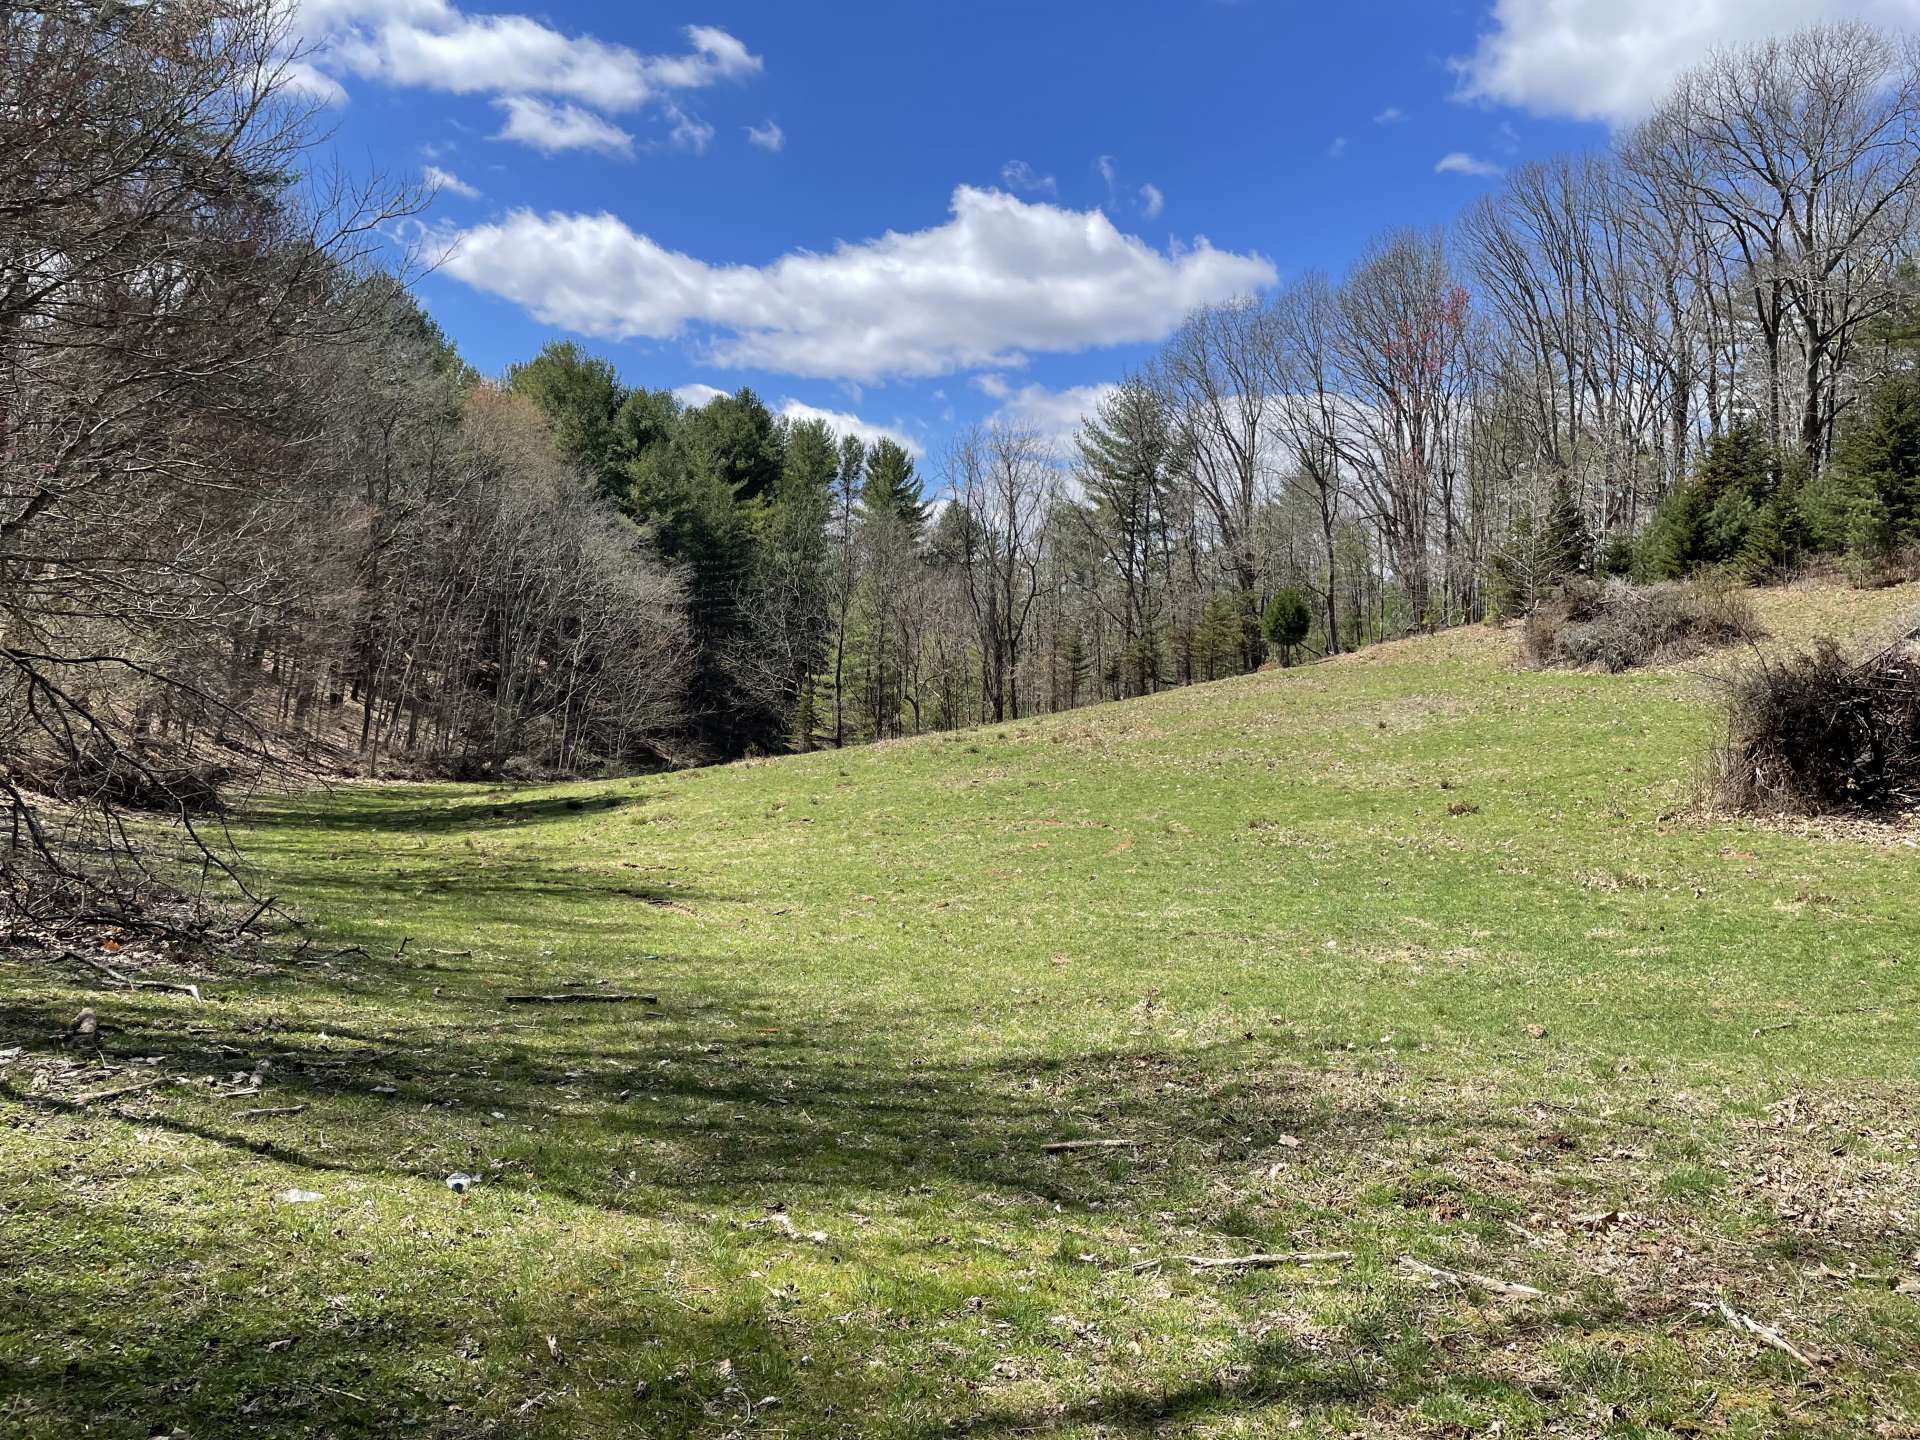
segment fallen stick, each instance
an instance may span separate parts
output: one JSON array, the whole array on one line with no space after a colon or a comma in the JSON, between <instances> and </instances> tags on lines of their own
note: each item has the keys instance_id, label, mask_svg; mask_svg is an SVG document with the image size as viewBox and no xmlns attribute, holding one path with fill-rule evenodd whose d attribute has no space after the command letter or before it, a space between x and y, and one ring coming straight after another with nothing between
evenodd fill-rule
<instances>
[{"instance_id":1,"label":"fallen stick","mask_svg":"<svg viewBox=\"0 0 1920 1440\"><path fill-rule=\"evenodd\" d=\"M133 1083L72 1097L67 1103L77 1107L82 1107L101 1101L118 1098L154 1087L166 1082L170 1077L162 1075L145 1078Z\"/></svg>"},{"instance_id":2,"label":"fallen stick","mask_svg":"<svg viewBox=\"0 0 1920 1440\"><path fill-rule=\"evenodd\" d=\"M1128 1148L1137 1145L1139 1141L1128 1139L1090 1139L1052 1142L1042 1145L1043 1153L1054 1153L1087 1149L1112 1148Z\"/></svg>"},{"instance_id":3,"label":"fallen stick","mask_svg":"<svg viewBox=\"0 0 1920 1440\"><path fill-rule=\"evenodd\" d=\"M1786 1029L1795 1026L1799 1023L1798 1019L1790 1019L1760 1026L1753 1029L1751 1034L1756 1037L1762 1034Z\"/></svg>"},{"instance_id":4,"label":"fallen stick","mask_svg":"<svg viewBox=\"0 0 1920 1440\"><path fill-rule=\"evenodd\" d=\"M1729 1326L1739 1332L1752 1335L1763 1343L1786 1354L1808 1368L1817 1368L1816 1362L1797 1348L1776 1328L1758 1321L1749 1315L1736 1311L1724 1299L1711 1302L1694 1302L1694 1308L1710 1316L1716 1314Z\"/></svg>"},{"instance_id":5,"label":"fallen stick","mask_svg":"<svg viewBox=\"0 0 1920 1440\"><path fill-rule=\"evenodd\" d=\"M275 896L268 896L249 914L247 918L234 928L231 933L237 937L244 934L259 918L266 911L275 903Z\"/></svg>"},{"instance_id":6,"label":"fallen stick","mask_svg":"<svg viewBox=\"0 0 1920 1440\"><path fill-rule=\"evenodd\" d=\"M305 1103L283 1107L252 1108L236 1112L233 1118L238 1119L290 1116L304 1112L308 1107Z\"/></svg>"},{"instance_id":7,"label":"fallen stick","mask_svg":"<svg viewBox=\"0 0 1920 1440\"><path fill-rule=\"evenodd\" d=\"M657 995L647 994L610 992L546 993L510 994L504 997L505 1002L518 1004L541 1003L559 1004L572 1003L638 1003L655 1007L660 1003Z\"/></svg>"},{"instance_id":8,"label":"fallen stick","mask_svg":"<svg viewBox=\"0 0 1920 1440\"><path fill-rule=\"evenodd\" d=\"M1544 1292L1531 1286L1465 1271L1457 1271L1431 1265L1409 1256L1400 1258L1400 1266L1409 1272L1431 1278L1514 1298L1529 1299L1543 1298Z\"/></svg>"},{"instance_id":9,"label":"fallen stick","mask_svg":"<svg viewBox=\"0 0 1920 1440\"><path fill-rule=\"evenodd\" d=\"M1136 1263L1126 1268L1134 1272L1146 1271L1172 1261L1185 1263L1196 1271L1223 1269L1246 1270L1275 1268L1287 1265L1346 1263L1355 1259L1354 1252L1345 1250L1264 1253L1227 1257L1207 1257L1183 1254L1170 1255Z\"/></svg>"},{"instance_id":10,"label":"fallen stick","mask_svg":"<svg viewBox=\"0 0 1920 1440\"><path fill-rule=\"evenodd\" d=\"M203 1001L203 997L196 985L172 982L135 979L87 956L71 951L65 953L64 958L78 961L116 982L131 988L140 988L187 994L197 1001Z\"/></svg>"}]
</instances>

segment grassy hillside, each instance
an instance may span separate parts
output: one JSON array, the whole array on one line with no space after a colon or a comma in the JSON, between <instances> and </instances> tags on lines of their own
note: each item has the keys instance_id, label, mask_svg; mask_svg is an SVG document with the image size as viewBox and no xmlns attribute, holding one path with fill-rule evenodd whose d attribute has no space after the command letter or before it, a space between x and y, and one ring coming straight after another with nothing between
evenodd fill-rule
<instances>
[{"instance_id":1,"label":"grassy hillside","mask_svg":"<svg viewBox=\"0 0 1920 1440\"><path fill-rule=\"evenodd\" d=\"M1521 674L1508 636L1475 630L1039 722L632 782L550 789L354 788L287 801L251 819L244 840L268 887L311 917L310 945L280 947L274 970L215 979L207 1000L100 988L88 972L0 962L0 1131L0 1431L8 1435L1191 1435L1914 1434L1920 1416L1920 1149L1915 1142L1920 860L1909 831L1791 831L1693 818L1685 800L1713 715L1699 674ZM1869 631L1920 603L1915 590L1764 596L1774 632ZM115 1073L60 1066L53 1038L82 1003L100 1006ZM1350 1250L1351 1260L1196 1270L1183 1259ZM660 1003L519 1005L506 995L644 991ZM1537 1288L1536 1299L1418 1272L1406 1260ZM1776 1330L1810 1365L1725 1322L1717 1302ZM123 1098L74 1099L147 1076L179 1077ZM442 1183L456 1169L484 1175L464 1199Z\"/></svg>"}]
</instances>

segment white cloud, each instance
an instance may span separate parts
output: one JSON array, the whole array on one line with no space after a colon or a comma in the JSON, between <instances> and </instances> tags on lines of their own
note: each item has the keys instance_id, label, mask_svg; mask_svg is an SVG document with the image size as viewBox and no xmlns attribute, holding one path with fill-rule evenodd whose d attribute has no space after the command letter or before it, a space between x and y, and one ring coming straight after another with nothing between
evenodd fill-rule
<instances>
[{"instance_id":1,"label":"white cloud","mask_svg":"<svg viewBox=\"0 0 1920 1440\"><path fill-rule=\"evenodd\" d=\"M782 127L774 121L768 120L764 126L748 126L745 130L748 142L752 145L770 153L780 153L785 147L785 136Z\"/></svg>"},{"instance_id":2,"label":"white cloud","mask_svg":"<svg viewBox=\"0 0 1920 1440\"><path fill-rule=\"evenodd\" d=\"M1012 190L1033 193L1057 194L1058 186L1054 176L1038 172L1024 160L1014 159L1005 163L1000 172L1002 181Z\"/></svg>"},{"instance_id":3,"label":"white cloud","mask_svg":"<svg viewBox=\"0 0 1920 1440\"><path fill-rule=\"evenodd\" d=\"M326 105L333 106L344 104L349 98L345 88L336 80L305 60L288 60L278 66L278 82L286 93Z\"/></svg>"},{"instance_id":4,"label":"white cloud","mask_svg":"<svg viewBox=\"0 0 1920 1440\"><path fill-rule=\"evenodd\" d=\"M870 446L881 438L890 438L917 461L925 455L925 445L897 425L887 426L870 423L851 413L820 408L788 397L781 402L777 414L791 422L824 421L838 436L854 435Z\"/></svg>"},{"instance_id":5,"label":"white cloud","mask_svg":"<svg viewBox=\"0 0 1920 1440\"><path fill-rule=\"evenodd\" d=\"M1164 210L1165 200L1163 192L1153 183L1145 183L1139 187L1139 195L1142 213L1147 219L1157 218Z\"/></svg>"},{"instance_id":6,"label":"white cloud","mask_svg":"<svg viewBox=\"0 0 1920 1440\"><path fill-rule=\"evenodd\" d=\"M600 116L573 104L555 104L528 96L510 96L494 103L506 112L506 123L494 138L521 142L550 155L566 150L585 149L621 157L632 155L633 136Z\"/></svg>"},{"instance_id":7,"label":"white cloud","mask_svg":"<svg viewBox=\"0 0 1920 1440\"><path fill-rule=\"evenodd\" d=\"M1460 98L1497 101L1533 111L1623 125L1643 117L1665 96L1679 74L1717 48L1751 41L1825 20L1860 19L1905 31L1920 27L1920 0L1495 0L1491 28L1480 34L1474 54L1452 62L1460 78Z\"/></svg>"},{"instance_id":8,"label":"white cloud","mask_svg":"<svg viewBox=\"0 0 1920 1440\"><path fill-rule=\"evenodd\" d=\"M1003 192L961 185L953 194L950 219L929 228L838 245L826 253L795 251L765 265L717 265L668 249L611 215L514 212L499 221L448 233L447 274L517 303L542 322L601 338L668 338L696 329L713 363L848 380L937 375L968 367L1018 365L1029 355L1162 339L1195 306L1270 286L1277 274L1265 256L1219 251L1202 238L1162 250L1117 229L1107 214L1025 201Z\"/></svg>"},{"instance_id":9,"label":"white cloud","mask_svg":"<svg viewBox=\"0 0 1920 1440\"><path fill-rule=\"evenodd\" d=\"M312 47L313 62L293 78L308 92L330 100L344 99L336 75L348 74L391 85L528 103L547 96L546 115L588 116L589 112L620 113L657 105L670 123L671 144L698 151L704 149L713 131L672 101L675 95L760 73L764 62L729 32L710 26L686 27L684 52L654 56L588 35L566 35L544 21L520 14L468 14L450 0L298 0L297 25L299 42ZM608 134L625 134L600 115L589 116L602 130L592 148L609 149ZM519 129L550 135L552 127L524 121ZM512 119L500 138L524 139Z\"/></svg>"},{"instance_id":10,"label":"white cloud","mask_svg":"<svg viewBox=\"0 0 1920 1440\"><path fill-rule=\"evenodd\" d=\"M1476 157L1466 152L1455 151L1445 155L1433 166L1436 174L1450 173L1476 177L1492 177L1503 173L1502 167L1493 162Z\"/></svg>"},{"instance_id":11,"label":"white cloud","mask_svg":"<svg viewBox=\"0 0 1920 1440\"><path fill-rule=\"evenodd\" d=\"M702 155L711 143L715 132L712 126L690 115L676 105L668 104L663 110L670 123L670 142L673 146Z\"/></svg>"},{"instance_id":12,"label":"white cloud","mask_svg":"<svg viewBox=\"0 0 1920 1440\"><path fill-rule=\"evenodd\" d=\"M1347 136L1336 136L1328 145L1326 153L1328 159L1337 160L1344 159L1347 151L1348 143Z\"/></svg>"},{"instance_id":13,"label":"white cloud","mask_svg":"<svg viewBox=\"0 0 1920 1440\"><path fill-rule=\"evenodd\" d=\"M1059 459L1070 462L1075 454L1074 443L1083 420L1096 414L1102 401L1118 388L1112 383L1099 383L1052 390L1034 383L1012 391L1002 380L997 388L989 388L988 381L999 381L1001 377L986 375L975 377L974 385L1004 401L989 418L994 422L1034 432L1053 447Z\"/></svg>"},{"instance_id":14,"label":"white cloud","mask_svg":"<svg viewBox=\"0 0 1920 1440\"><path fill-rule=\"evenodd\" d=\"M509 14L468 15L449 0L304 0L298 23L307 40L325 45L318 63L389 84L463 94L540 94L556 96L611 111L636 109L671 93L749 76L762 70L764 63L733 36L714 27L692 26L685 31L688 48L682 55L649 55L590 36L569 36L529 16Z\"/></svg>"},{"instance_id":15,"label":"white cloud","mask_svg":"<svg viewBox=\"0 0 1920 1440\"><path fill-rule=\"evenodd\" d=\"M482 192L455 174L436 165L429 164L424 169L424 177L428 185L438 192L451 194L468 199L481 199Z\"/></svg>"},{"instance_id":16,"label":"white cloud","mask_svg":"<svg viewBox=\"0 0 1920 1440\"><path fill-rule=\"evenodd\" d=\"M820 408L788 396L780 402L774 413L790 422L823 421L839 436L855 435L869 445L884 437L892 439L917 461L925 455L924 445L899 424L882 425L867 421L851 413ZM696 409L734 393L711 385L695 382L676 387L671 393L685 408Z\"/></svg>"},{"instance_id":17,"label":"white cloud","mask_svg":"<svg viewBox=\"0 0 1920 1440\"><path fill-rule=\"evenodd\" d=\"M1373 124L1382 126L1395 124L1405 119L1405 112L1398 107L1389 105L1378 112L1373 116Z\"/></svg>"},{"instance_id":18,"label":"white cloud","mask_svg":"<svg viewBox=\"0 0 1920 1440\"><path fill-rule=\"evenodd\" d=\"M729 394L726 390L702 383L690 383L675 388L671 393L686 408L697 409Z\"/></svg>"}]
</instances>

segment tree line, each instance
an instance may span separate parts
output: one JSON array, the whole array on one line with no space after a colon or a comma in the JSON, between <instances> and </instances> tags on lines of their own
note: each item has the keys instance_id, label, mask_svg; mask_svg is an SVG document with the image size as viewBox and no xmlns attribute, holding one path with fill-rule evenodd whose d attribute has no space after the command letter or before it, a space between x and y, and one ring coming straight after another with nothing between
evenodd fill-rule
<instances>
[{"instance_id":1,"label":"tree line","mask_svg":"<svg viewBox=\"0 0 1920 1440\"><path fill-rule=\"evenodd\" d=\"M382 230L418 209L418 194L343 178L317 162L318 133L289 79L300 59L287 8L273 0L203 0L177 6L41 0L0 10L0 788L10 824L1 879L16 922L153 913L152 827L128 822L144 810L172 814L202 880L228 867L216 826L221 793L302 766L324 747L352 746L369 769L401 753L456 772L522 756L559 768L640 762L679 729L691 650L683 589L638 528L583 476L531 399L472 374L382 261Z\"/></svg>"},{"instance_id":2,"label":"tree line","mask_svg":"<svg viewBox=\"0 0 1920 1440\"><path fill-rule=\"evenodd\" d=\"M662 556L689 570L704 670L693 714L729 716L707 736L716 753L840 744L1058 710L1248 671L1273 656L1327 655L1415 631L1523 612L1576 574L1675 580L1709 568L1754 583L1826 556L1864 581L1903 572L1920 541L1920 386L1912 366L1920 322L1911 236L1920 177L1920 60L1913 43L1858 24L1817 26L1718 55L1683 77L1665 104L1606 151L1523 165L1446 229L1386 233L1340 278L1309 275L1274 291L1197 309L1147 364L1108 391L1063 451L1013 424L964 431L920 473L891 441L874 454L811 426L782 428L747 391L682 413L667 395L623 398L610 370L565 345L541 356L543 404L563 434L617 433L620 445L579 444L612 499L662 537ZM657 429L622 422L624 404L663 418Z\"/></svg>"},{"instance_id":3,"label":"tree line","mask_svg":"<svg viewBox=\"0 0 1920 1440\"><path fill-rule=\"evenodd\" d=\"M1522 166L1447 229L1384 234L1348 270L1194 311L1146 365L1111 387L1065 447L1012 423L970 427L933 456L776 416L748 390L696 406L623 382L608 363L564 342L490 380L468 367L386 264L382 233L423 197L334 175L288 78L299 57L279 0L139 6L48 0L0 16L0 474L0 788L10 811L5 887L19 917L138 908L150 875L126 816L144 808L174 815L206 874L223 864L206 833L222 792L311 765L453 775L592 773L863 742L1070 709L1526 609L1575 574L1679 577L1712 566L1755 581L1829 554L1863 580L1896 572L1920 542L1920 319L1910 234L1920 161L1920 64L1910 43L1859 25L1825 25L1714 57L1608 151Z\"/></svg>"}]
</instances>

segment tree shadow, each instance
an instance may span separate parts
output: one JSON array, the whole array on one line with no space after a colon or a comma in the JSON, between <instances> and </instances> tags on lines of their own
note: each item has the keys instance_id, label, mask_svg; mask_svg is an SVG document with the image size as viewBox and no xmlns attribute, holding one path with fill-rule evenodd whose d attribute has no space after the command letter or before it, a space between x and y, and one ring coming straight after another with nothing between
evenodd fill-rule
<instances>
[{"instance_id":1,"label":"tree shadow","mask_svg":"<svg viewBox=\"0 0 1920 1440\"><path fill-rule=\"evenodd\" d=\"M663 997L665 1003L503 1004L499 991L451 982L436 1003L447 1020L379 1024L380 984L360 976L355 1016L264 1022L197 1007L186 1031L174 1006L116 997L103 1040L111 1061L158 1061L129 1071L189 1077L142 1104L140 1123L315 1169L438 1179L451 1170L493 1168L495 1182L617 1211L692 1209L951 1185L1010 1201L1082 1212L1180 1182L1196 1167L1238 1162L1284 1142L1347 1147L1376 1133L1387 1118L1373 1105L1328 1113L1266 1047L1249 1040L1171 1054L1153 1045L1083 1052L1067 1062L1006 1056L978 1062L920 1058L884 1044L864 1017L793 1025L775 996ZM299 1128L325 1128L325 1159L289 1140L225 1122L233 1109L308 1106ZM71 1016L49 999L0 1002L0 1036L57 1038ZM58 1110L61 1098L0 1085L15 1102ZM1077 1152L1046 1147L1091 1138L1118 1144ZM224 1087L250 1090L237 1102L217 1098ZM474 1154L477 1122L492 1154Z\"/></svg>"},{"instance_id":2,"label":"tree shadow","mask_svg":"<svg viewBox=\"0 0 1920 1440\"><path fill-rule=\"evenodd\" d=\"M644 789L581 795L553 795L550 786L503 785L476 796L472 787L425 787L418 799L398 799L390 788L365 792L346 786L320 804L304 794L268 806L256 818L270 822L268 830L287 827L314 833L339 833L362 836L370 832L444 836L454 832L504 830L527 823L588 818L652 804L663 797ZM531 788L539 794L523 794Z\"/></svg>"},{"instance_id":3,"label":"tree shadow","mask_svg":"<svg viewBox=\"0 0 1920 1440\"><path fill-rule=\"evenodd\" d=\"M899 1239L852 1259L847 1214L938 1206L946 1265L964 1269L1010 1220L1098 1228L1118 1213L1135 1214L1282 1136L1340 1150L1376 1137L1387 1118L1367 1107L1328 1115L1276 1054L1252 1040L1171 1055L1151 1041L1056 1059L997 1054L977 1061L925 1055L861 1011L795 1023L779 995L735 982L724 999L696 992L647 1004L506 1005L475 971L415 953L371 956L348 977L291 975L252 984L245 1007L118 992L101 1002L108 1073L58 1074L41 1094L19 1064L0 1078L0 1113L51 1162L31 1186L8 1186L13 1236L0 1239L12 1310L1 1329L0 1423L28 1434L145 1434L160 1421L195 1434L482 1434L502 1425L538 1430L546 1406L560 1413L578 1374L526 1344L530 1335L610 1334L606 1364L641 1365L647 1382L617 1404L645 1434L725 1434L768 1394L782 1395L789 1419L913 1414L896 1375L808 1370L804 1334L767 1302L597 1299L574 1283L474 1299L464 1327L434 1307L334 1296L343 1313L285 1304L268 1280L203 1296L174 1272L222 1268L221 1246L154 1259L155 1286L103 1308L88 1269L133 1246L150 1199L78 1184L53 1158L107 1143L173 1147L268 1211L241 1209L245 1244L295 1255L303 1243L331 1267L356 1242L282 1237L270 1194L289 1185L339 1197L364 1185L418 1197L430 1228L456 1223L444 1179L453 1170L482 1173L485 1203L498 1212L540 1214L557 1200L653 1225L748 1227L776 1207L837 1234L822 1259L856 1265L879 1285L903 1263ZM73 1005L56 994L13 995L0 1004L0 1039L50 1055ZM851 1343L884 1354L902 1339L885 1319L840 1322ZM150 1075L185 1077L120 1100L79 1107L75 1095ZM443 1286L471 1284L453 1260L422 1252L422 1272ZM1123 1148L1049 1152L1049 1144L1086 1137L1131 1141ZM959 1010L916 1018L958 1031L972 1018ZM418 1354L438 1356L432 1384L409 1368ZM777 1248L795 1243L765 1229L741 1242ZM717 961L683 954L662 961L709 972ZM422 1002L421 979L443 979L442 993Z\"/></svg>"}]
</instances>

